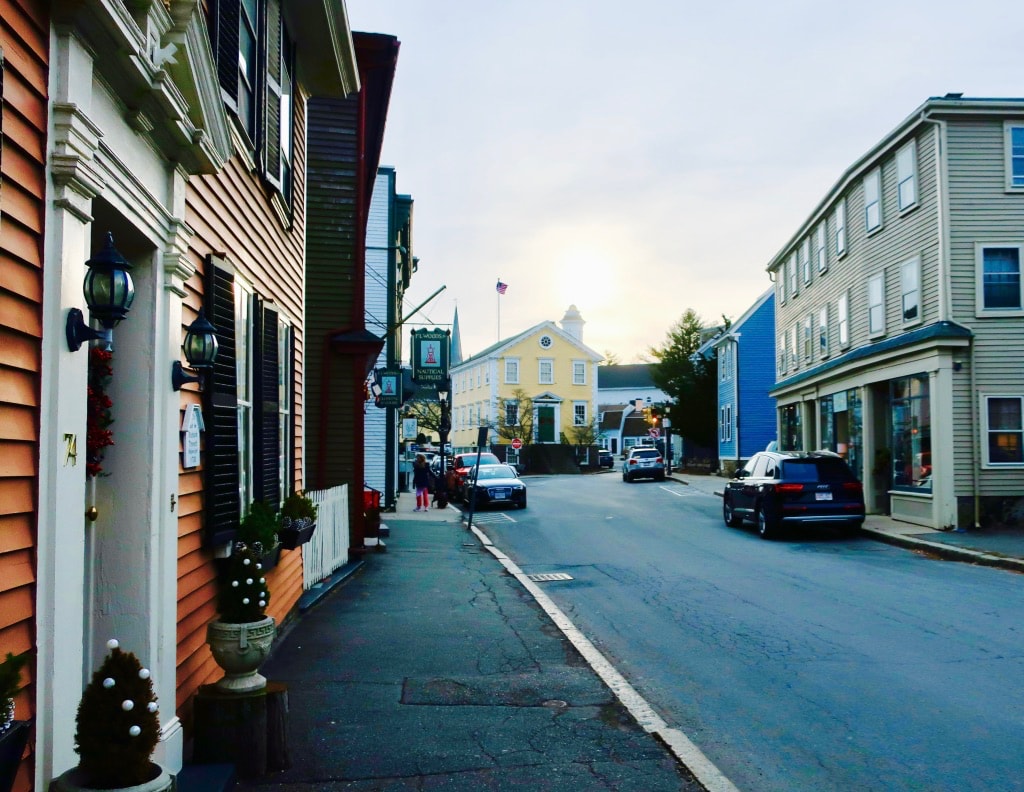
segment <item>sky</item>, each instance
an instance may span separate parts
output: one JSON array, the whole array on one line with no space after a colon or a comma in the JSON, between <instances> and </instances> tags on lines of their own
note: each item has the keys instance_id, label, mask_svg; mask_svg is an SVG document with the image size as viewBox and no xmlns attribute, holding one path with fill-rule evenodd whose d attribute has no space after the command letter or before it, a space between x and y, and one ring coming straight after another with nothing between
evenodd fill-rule
<instances>
[{"instance_id":1,"label":"sky","mask_svg":"<svg viewBox=\"0 0 1024 792\"><path fill-rule=\"evenodd\" d=\"M847 168L933 96L1016 97L1024 95L1024 8L1018 0L890 0L840 4L810 0L689 2L685 0L345 0L353 31L393 34L401 41L380 164L395 168L398 191L414 199L413 249L420 262L404 302L407 314L443 286L444 290L410 318L407 327L450 327L457 307L464 358L546 320L558 321L575 304L586 322L582 341L597 353L627 363L646 361L689 307L709 324L738 317L771 285L765 268ZM495 292L498 279L509 285L503 297Z\"/></svg>"}]
</instances>

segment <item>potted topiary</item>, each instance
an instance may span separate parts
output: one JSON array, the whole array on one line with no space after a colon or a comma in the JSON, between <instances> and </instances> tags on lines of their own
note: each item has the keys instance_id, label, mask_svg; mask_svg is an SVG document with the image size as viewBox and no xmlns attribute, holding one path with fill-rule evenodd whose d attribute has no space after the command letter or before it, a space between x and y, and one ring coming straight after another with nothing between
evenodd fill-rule
<instances>
[{"instance_id":1,"label":"potted topiary","mask_svg":"<svg viewBox=\"0 0 1024 792\"><path fill-rule=\"evenodd\" d=\"M309 541L316 529L317 507L310 498L298 490L292 493L284 502L281 512L281 526L279 533L282 548L292 550Z\"/></svg>"},{"instance_id":2,"label":"potted topiary","mask_svg":"<svg viewBox=\"0 0 1024 792\"><path fill-rule=\"evenodd\" d=\"M265 576L263 549L259 542L248 543L237 540L218 581L218 618L207 625L207 640L214 658L226 675L214 686L222 692L248 693L265 688L266 679L256 672L267 655L276 633L274 618L264 615L270 596Z\"/></svg>"},{"instance_id":3,"label":"potted topiary","mask_svg":"<svg viewBox=\"0 0 1024 792\"><path fill-rule=\"evenodd\" d=\"M8 653L0 665L0 792L9 792L15 779L28 738L29 724L27 720L15 720L15 705L14 700L21 688L20 679L21 671L31 657L28 651L17 655Z\"/></svg>"},{"instance_id":4,"label":"potted topiary","mask_svg":"<svg viewBox=\"0 0 1024 792\"><path fill-rule=\"evenodd\" d=\"M55 779L53 787L56 792L74 792L80 790L132 789L136 792L162 792L173 787L173 777L151 758L159 739L160 727L157 700L149 671L143 667L135 655L121 650L116 639L107 643L110 652L83 692L76 718L75 750L79 757L79 765Z\"/></svg>"}]
</instances>

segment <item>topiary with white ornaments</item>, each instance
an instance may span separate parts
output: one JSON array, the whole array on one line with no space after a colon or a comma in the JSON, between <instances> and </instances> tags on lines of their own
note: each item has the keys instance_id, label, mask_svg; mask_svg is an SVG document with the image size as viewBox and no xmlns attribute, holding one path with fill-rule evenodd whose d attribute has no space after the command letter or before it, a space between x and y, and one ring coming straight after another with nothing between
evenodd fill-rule
<instances>
[{"instance_id":1,"label":"topiary with white ornaments","mask_svg":"<svg viewBox=\"0 0 1024 792\"><path fill-rule=\"evenodd\" d=\"M265 618L265 610L270 600L270 595L262 565L263 548L259 542L248 543L236 542L234 549L219 583L218 602L218 611L222 622L234 624L256 622Z\"/></svg>"},{"instance_id":2,"label":"topiary with white ornaments","mask_svg":"<svg viewBox=\"0 0 1024 792\"><path fill-rule=\"evenodd\" d=\"M80 757L79 768L85 775L89 786L98 789L115 789L141 784L154 778L154 767L151 758L159 739L160 727L156 695L150 675L133 653L121 651L116 640L110 640L107 645L110 652L95 673L83 693L76 719L75 751Z\"/></svg>"}]
</instances>

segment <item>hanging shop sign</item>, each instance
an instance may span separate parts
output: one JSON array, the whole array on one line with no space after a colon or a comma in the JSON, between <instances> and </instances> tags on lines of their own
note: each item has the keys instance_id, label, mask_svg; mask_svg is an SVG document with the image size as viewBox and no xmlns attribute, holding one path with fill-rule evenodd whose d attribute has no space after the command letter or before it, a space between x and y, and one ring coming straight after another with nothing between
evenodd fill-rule
<instances>
[{"instance_id":1,"label":"hanging shop sign","mask_svg":"<svg viewBox=\"0 0 1024 792\"><path fill-rule=\"evenodd\" d=\"M416 330L412 331L413 378L418 385L444 383L448 377L450 336L449 331L436 328L432 330Z\"/></svg>"}]
</instances>

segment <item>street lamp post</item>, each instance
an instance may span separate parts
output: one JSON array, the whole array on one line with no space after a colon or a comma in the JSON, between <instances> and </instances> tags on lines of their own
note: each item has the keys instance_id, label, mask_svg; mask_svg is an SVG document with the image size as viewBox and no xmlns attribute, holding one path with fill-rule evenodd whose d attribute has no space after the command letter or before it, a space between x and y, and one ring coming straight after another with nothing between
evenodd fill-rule
<instances>
[{"instance_id":1,"label":"street lamp post","mask_svg":"<svg viewBox=\"0 0 1024 792\"><path fill-rule=\"evenodd\" d=\"M450 379L439 385L437 393L440 407L440 419L439 432L441 461L440 466L440 480L437 485L439 489L437 499L439 507L446 508L448 495L446 473L446 449L448 441L448 437L451 427L449 397L450 399Z\"/></svg>"}]
</instances>

